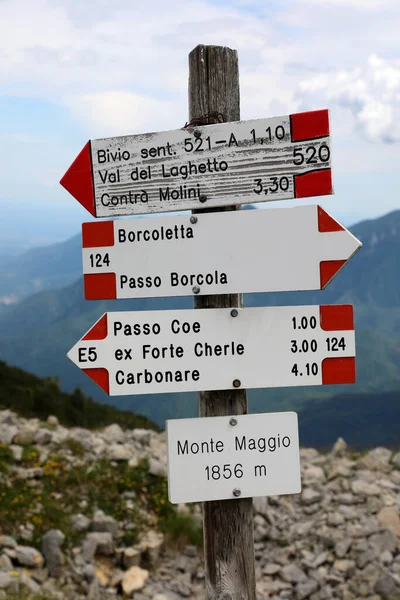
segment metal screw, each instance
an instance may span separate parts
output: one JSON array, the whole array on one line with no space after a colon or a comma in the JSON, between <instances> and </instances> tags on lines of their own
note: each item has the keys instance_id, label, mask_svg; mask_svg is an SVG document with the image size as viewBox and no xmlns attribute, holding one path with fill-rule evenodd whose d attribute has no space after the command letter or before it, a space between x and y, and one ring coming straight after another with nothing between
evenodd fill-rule
<instances>
[{"instance_id":1,"label":"metal screw","mask_svg":"<svg viewBox=\"0 0 400 600\"><path fill-rule=\"evenodd\" d=\"M202 134L201 135L201 131L197 130L196 129L193 133L194 137L196 138L200 138Z\"/></svg>"},{"instance_id":2,"label":"metal screw","mask_svg":"<svg viewBox=\"0 0 400 600\"><path fill-rule=\"evenodd\" d=\"M202 195L199 197L199 201L202 203L206 202L207 198L206 196Z\"/></svg>"},{"instance_id":3,"label":"metal screw","mask_svg":"<svg viewBox=\"0 0 400 600\"><path fill-rule=\"evenodd\" d=\"M234 488L232 493L235 497L239 497L241 494L241 490L238 488Z\"/></svg>"},{"instance_id":4,"label":"metal screw","mask_svg":"<svg viewBox=\"0 0 400 600\"><path fill-rule=\"evenodd\" d=\"M198 286L194 286L192 289L192 292L195 294L199 294L200 292L200 288Z\"/></svg>"},{"instance_id":5,"label":"metal screw","mask_svg":"<svg viewBox=\"0 0 400 600\"><path fill-rule=\"evenodd\" d=\"M237 424L237 419L234 417L232 417L229 422L231 426L236 426Z\"/></svg>"},{"instance_id":6,"label":"metal screw","mask_svg":"<svg viewBox=\"0 0 400 600\"><path fill-rule=\"evenodd\" d=\"M230 313L231 316L233 317L237 317L238 315L239 314L237 309L232 309Z\"/></svg>"},{"instance_id":7,"label":"metal screw","mask_svg":"<svg viewBox=\"0 0 400 600\"><path fill-rule=\"evenodd\" d=\"M197 223L198 219L196 216L191 216L190 219L190 223L193 224Z\"/></svg>"},{"instance_id":8,"label":"metal screw","mask_svg":"<svg viewBox=\"0 0 400 600\"><path fill-rule=\"evenodd\" d=\"M233 386L236 388L240 387L241 385L241 381L239 379L235 379L233 382Z\"/></svg>"}]
</instances>

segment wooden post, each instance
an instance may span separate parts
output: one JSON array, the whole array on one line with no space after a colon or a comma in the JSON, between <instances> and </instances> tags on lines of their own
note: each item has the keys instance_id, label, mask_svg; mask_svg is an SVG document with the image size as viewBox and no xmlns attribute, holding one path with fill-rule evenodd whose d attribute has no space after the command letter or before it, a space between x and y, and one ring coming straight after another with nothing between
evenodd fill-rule
<instances>
[{"instance_id":1,"label":"wooden post","mask_svg":"<svg viewBox=\"0 0 400 600\"><path fill-rule=\"evenodd\" d=\"M204 502L203 508L206 590L206 600L256 600L253 528L253 513L252 498ZM193 120L214 112L221 113L227 122L240 120L239 76L237 51L224 47L199 45L189 54L189 119ZM200 392L199 397L199 416L204 417L247 414L247 397L246 390L233 388L229 390ZM228 295L200 296L194 298L195 308L217 308L240 307L244 304L240 293ZM241 205L234 205L217 210L239 210ZM193 212L212 212L206 209ZM207 122L215 123L216 119ZM240 248L238 239L238 253Z\"/></svg>"}]
</instances>

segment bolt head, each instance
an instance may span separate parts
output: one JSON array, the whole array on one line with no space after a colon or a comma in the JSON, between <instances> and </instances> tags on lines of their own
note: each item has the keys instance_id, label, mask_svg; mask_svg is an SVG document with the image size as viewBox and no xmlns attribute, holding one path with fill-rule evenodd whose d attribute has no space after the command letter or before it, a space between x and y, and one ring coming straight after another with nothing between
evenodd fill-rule
<instances>
[{"instance_id":1,"label":"bolt head","mask_svg":"<svg viewBox=\"0 0 400 600\"><path fill-rule=\"evenodd\" d=\"M238 315L239 314L237 309L232 309L230 313L231 316L233 317L237 317Z\"/></svg>"},{"instance_id":2,"label":"bolt head","mask_svg":"<svg viewBox=\"0 0 400 600\"><path fill-rule=\"evenodd\" d=\"M190 223L193 224L197 223L198 219L196 216L191 216L190 219Z\"/></svg>"},{"instance_id":3,"label":"bolt head","mask_svg":"<svg viewBox=\"0 0 400 600\"><path fill-rule=\"evenodd\" d=\"M233 489L233 492L232 492L235 497L239 497L241 494L241 490L238 488Z\"/></svg>"},{"instance_id":4,"label":"bolt head","mask_svg":"<svg viewBox=\"0 0 400 600\"><path fill-rule=\"evenodd\" d=\"M195 138L200 138L201 136L202 135L200 130L194 130L193 134Z\"/></svg>"},{"instance_id":5,"label":"bolt head","mask_svg":"<svg viewBox=\"0 0 400 600\"><path fill-rule=\"evenodd\" d=\"M200 288L198 286L194 286L192 289L192 292L195 294L199 294L200 292Z\"/></svg>"},{"instance_id":6,"label":"bolt head","mask_svg":"<svg viewBox=\"0 0 400 600\"><path fill-rule=\"evenodd\" d=\"M202 194L199 198L199 200L201 203L205 203L207 199L207 197L203 195Z\"/></svg>"},{"instance_id":7,"label":"bolt head","mask_svg":"<svg viewBox=\"0 0 400 600\"><path fill-rule=\"evenodd\" d=\"M229 422L231 426L236 426L237 424L237 419L234 417L232 417Z\"/></svg>"},{"instance_id":8,"label":"bolt head","mask_svg":"<svg viewBox=\"0 0 400 600\"><path fill-rule=\"evenodd\" d=\"M235 379L233 382L233 387L237 388L241 386L241 381L239 379Z\"/></svg>"}]
</instances>

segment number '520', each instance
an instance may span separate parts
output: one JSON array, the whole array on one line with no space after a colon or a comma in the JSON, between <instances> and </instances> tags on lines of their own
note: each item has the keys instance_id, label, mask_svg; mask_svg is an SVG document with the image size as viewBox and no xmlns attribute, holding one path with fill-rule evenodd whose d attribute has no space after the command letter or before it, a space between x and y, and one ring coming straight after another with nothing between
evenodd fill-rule
<instances>
[{"instance_id":1,"label":"number '520'","mask_svg":"<svg viewBox=\"0 0 400 600\"><path fill-rule=\"evenodd\" d=\"M320 162L325 163L329 162L330 156L330 151L329 147L325 144L321 144L318 149L314 146L308 146L304 148L304 150L302 146L296 146L293 150L293 162L295 165L310 164L317 164Z\"/></svg>"}]
</instances>

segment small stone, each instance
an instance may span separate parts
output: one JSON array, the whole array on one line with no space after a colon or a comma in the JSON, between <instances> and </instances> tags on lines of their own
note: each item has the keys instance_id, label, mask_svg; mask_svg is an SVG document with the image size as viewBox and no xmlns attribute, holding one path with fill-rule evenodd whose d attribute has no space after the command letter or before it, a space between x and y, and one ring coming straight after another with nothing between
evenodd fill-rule
<instances>
[{"instance_id":1,"label":"small stone","mask_svg":"<svg viewBox=\"0 0 400 600\"><path fill-rule=\"evenodd\" d=\"M382 573L376 583L374 587L374 591L382 597L385 598L389 598L394 596L399 593L400 589L395 580L392 576L387 573Z\"/></svg>"},{"instance_id":2,"label":"small stone","mask_svg":"<svg viewBox=\"0 0 400 600\"><path fill-rule=\"evenodd\" d=\"M369 539L369 543L370 547L374 550L377 555L384 551L389 551L394 553L398 546L398 540L397 535L387 528L384 532L380 533L373 534Z\"/></svg>"},{"instance_id":3,"label":"small stone","mask_svg":"<svg viewBox=\"0 0 400 600\"><path fill-rule=\"evenodd\" d=\"M8 445L12 444L18 432L18 428L15 426L3 424L1 424L0 427L0 444Z\"/></svg>"},{"instance_id":4,"label":"small stone","mask_svg":"<svg viewBox=\"0 0 400 600\"><path fill-rule=\"evenodd\" d=\"M107 556L113 554L113 540L111 534L107 532L94 532L92 533L88 533L84 541L82 548L82 555L83 559L87 562L91 562L96 554L103 555Z\"/></svg>"},{"instance_id":5,"label":"small stone","mask_svg":"<svg viewBox=\"0 0 400 600\"><path fill-rule=\"evenodd\" d=\"M392 451L386 448L382 447L377 447L367 453L364 457L359 460L359 465L364 467L373 471L378 471L385 472L390 471L390 460L392 455Z\"/></svg>"},{"instance_id":6,"label":"small stone","mask_svg":"<svg viewBox=\"0 0 400 600\"><path fill-rule=\"evenodd\" d=\"M297 584L295 595L296 593L296 600L303 600L308 598L318 590L319 584L314 579L309 579L308 581Z\"/></svg>"},{"instance_id":7,"label":"small stone","mask_svg":"<svg viewBox=\"0 0 400 600\"><path fill-rule=\"evenodd\" d=\"M135 468L138 466L139 462L139 460L137 456L134 456L130 458L128 462L128 466L131 468Z\"/></svg>"},{"instance_id":8,"label":"small stone","mask_svg":"<svg viewBox=\"0 0 400 600\"><path fill-rule=\"evenodd\" d=\"M17 543L11 536L1 535L0 536L0 549L1 547L10 548L15 548L17 547Z\"/></svg>"},{"instance_id":9,"label":"small stone","mask_svg":"<svg viewBox=\"0 0 400 600\"><path fill-rule=\"evenodd\" d=\"M196 558L198 555L198 551L196 546L191 545L187 545L184 550L184 555L191 558Z\"/></svg>"},{"instance_id":10,"label":"small stone","mask_svg":"<svg viewBox=\"0 0 400 600\"><path fill-rule=\"evenodd\" d=\"M339 559L334 562L333 567L339 571L339 572L344 573L348 576L352 576L355 572L355 561L351 560L343 559Z\"/></svg>"},{"instance_id":11,"label":"small stone","mask_svg":"<svg viewBox=\"0 0 400 600\"><path fill-rule=\"evenodd\" d=\"M309 487L304 489L301 495L301 503L307 506L313 504L322 500L322 496L321 492Z\"/></svg>"},{"instance_id":12,"label":"small stone","mask_svg":"<svg viewBox=\"0 0 400 600\"><path fill-rule=\"evenodd\" d=\"M285 581L291 583L297 583L301 582L306 581L307 578L303 570L293 563L291 563L281 568L280 573L280 577Z\"/></svg>"},{"instance_id":13,"label":"small stone","mask_svg":"<svg viewBox=\"0 0 400 600\"><path fill-rule=\"evenodd\" d=\"M12 444L9 448L11 451L13 455L14 460L18 462L19 462L22 460L23 450L22 446Z\"/></svg>"},{"instance_id":14,"label":"small stone","mask_svg":"<svg viewBox=\"0 0 400 600\"><path fill-rule=\"evenodd\" d=\"M382 564L387 566L393 563L393 555L392 553L388 551L385 551L380 554L379 558L382 563Z\"/></svg>"},{"instance_id":15,"label":"small stone","mask_svg":"<svg viewBox=\"0 0 400 600\"><path fill-rule=\"evenodd\" d=\"M336 512L334 513L329 513L327 519L327 524L330 526L338 526L344 524L345 520L342 514Z\"/></svg>"},{"instance_id":16,"label":"small stone","mask_svg":"<svg viewBox=\"0 0 400 600\"><path fill-rule=\"evenodd\" d=\"M398 452L394 454L391 460L391 463L398 469L400 469L400 452Z\"/></svg>"},{"instance_id":17,"label":"small stone","mask_svg":"<svg viewBox=\"0 0 400 600\"><path fill-rule=\"evenodd\" d=\"M347 444L343 438L339 437L333 446L331 452L332 455L337 456L342 456L346 452L348 448Z\"/></svg>"},{"instance_id":18,"label":"small stone","mask_svg":"<svg viewBox=\"0 0 400 600\"><path fill-rule=\"evenodd\" d=\"M125 569L128 569L134 566L139 566L140 564L141 558L141 554L139 550L132 547L124 549L123 561L123 565Z\"/></svg>"},{"instance_id":19,"label":"small stone","mask_svg":"<svg viewBox=\"0 0 400 600\"><path fill-rule=\"evenodd\" d=\"M264 567L263 572L263 574L266 575L274 575L278 573L281 570L282 566L278 564L274 563L269 563Z\"/></svg>"},{"instance_id":20,"label":"small stone","mask_svg":"<svg viewBox=\"0 0 400 600\"><path fill-rule=\"evenodd\" d=\"M396 535L400 536L400 519L397 511L395 507L392 506L388 506L381 509L377 515L377 519L380 524L384 527L393 531Z\"/></svg>"},{"instance_id":21,"label":"small stone","mask_svg":"<svg viewBox=\"0 0 400 600\"><path fill-rule=\"evenodd\" d=\"M11 571L13 567L11 559L5 554L1 554L3 555L0 555L0 572L6 572Z\"/></svg>"},{"instance_id":22,"label":"small stone","mask_svg":"<svg viewBox=\"0 0 400 600\"><path fill-rule=\"evenodd\" d=\"M50 577L58 577L62 574L62 570L65 560L61 547L65 540L65 536L63 532L59 530L53 529L47 532L43 537L42 544L42 552L46 562L46 567Z\"/></svg>"},{"instance_id":23,"label":"small stone","mask_svg":"<svg viewBox=\"0 0 400 600\"><path fill-rule=\"evenodd\" d=\"M92 521L91 527L93 531L98 532L106 532L110 533L114 538L118 531L119 523L111 516L105 515L103 511L96 511L96 512Z\"/></svg>"},{"instance_id":24,"label":"small stone","mask_svg":"<svg viewBox=\"0 0 400 600\"><path fill-rule=\"evenodd\" d=\"M91 522L89 518L86 516L80 513L76 514L71 517L71 522L72 528L76 531L82 532L88 530L89 527Z\"/></svg>"},{"instance_id":25,"label":"small stone","mask_svg":"<svg viewBox=\"0 0 400 600\"><path fill-rule=\"evenodd\" d=\"M57 427L59 425L59 421L57 417L53 415L49 415L47 419L47 424L53 427Z\"/></svg>"},{"instance_id":26,"label":"small stone","mask_svg":"<svg viewBox=\"0 0 400 600\"><path fill-rule=\"evenodd\" d=\"M123 443L125 439L124 432L118 424L113 424L106 427L103 431L103 437L107 442L114 443Z\"/></svg>"},{"instance_id":27,"label":"small stone","mask_svg":"<svg viewBox=\"0 0 400 600\"><path fill-rule=\"evenodd\" d=\"M149 462L149 473L156 476L163 477L167 477L167 467L166 463L162 462L161 461L154 458L150 457Z\"/></svg>"},{"instance_id":28,"label":"small stone","mask_svg":"<svg viewBox=\"0 0 400 600\"><path fill-rule=\"evenodd\" d=\"M14 442L22 446L25 446L33 444L36 435L39 428L38 426L33 426L28 424L20 427L19 431L15 437Z\"/></svg>"},{"instance_id":29,"label":"small stone","mask_svg":"<svg viewBox=\"0 0 400 600\"><path fill-rule=\"evenodd\" d=\"M375 484L366 482L362 480L355 480L351 482L351 489L353 493L357 495L372 496L378 496L381 492L380 488Z\"/></svg>"},{"instance_id":30,"label":"small stone","mask_svg":"<svg viewBox=\"0 0 400 600\"><path fill-rule=\"evenodd\" d=\"M15 548L16 558L18 564L29 567L34 568L42 568L44 560L42 554L32 547L26 546L18 546Z\"/></svg>"},{"instance_id":31,"label":"small stone","mask_svg":"<svg viewBox=\"0 0 400 600\"><path fill-rule=\"evenodd\" d=\"M39 428L35 436L35 443L41 445L46 445L51 443L53 439L53 432L45 428Z\"/></svg>"},{"instance_id":32,"label":"small stone","mask_svg":"<svg viewBox=\"0 0 400 600\"><path fill-rule=\"evenodd\" d=\"M137 566L133 566L128 570L124 573L122 581L122 587L123 591L128 597L132 595L133 592L141 589L144 587L145 583L149 576L149 571L148 571Z\"/></svg>"},{"instance_id":33,"label":"small stone","mask_svg":"<svg viewBox=\"0 0 400 600\"><path fill-rule=\"evenodd\" d=\"M151 434L151 430L145 429L135 429L131 431L131 438L139 443L143 445L148 445L150 442Z\"/></svg>"},{"instance_id":34,"label":"small stone","mask_svg":"<svg viewBox=\"0 0 400 600\"><path fill-rule=\"evenodd\" d=\"M132 450L130 446L126 444L110 444L107 448L107 455L110 461L127 461L131 458Z\"/></svg>"},{"instance_id":35,"label":"small stone","mask_svg":"<svg viewBox=\"0 0 400 600\"><path fill-rule=\"evenodd\" d=\"M342 558L346 555L350 548L352 544L352 540L348 538L345 538L345 539L338 541L335 546L335 553L338 558Z\"/></svg>"}]
</instances>

